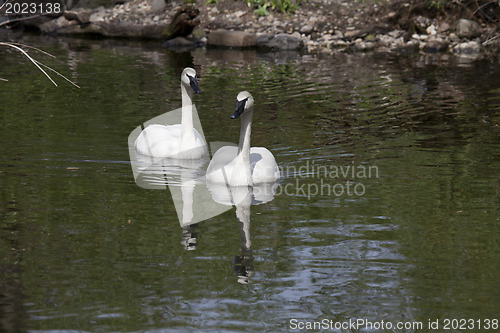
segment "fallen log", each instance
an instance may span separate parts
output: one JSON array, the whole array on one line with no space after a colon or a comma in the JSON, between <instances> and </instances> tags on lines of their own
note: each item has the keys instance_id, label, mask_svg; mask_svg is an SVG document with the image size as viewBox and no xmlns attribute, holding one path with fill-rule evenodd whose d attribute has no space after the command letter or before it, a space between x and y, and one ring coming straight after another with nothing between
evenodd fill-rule
<instances>
[{"instance_id":1,"label":"fallen log","mask_svg":"<svg viewBox=\"0 0 500 333\"><path fill-rule=\"evenodd\" d=\"M187 37L200 22L198 18L199 10L191 5L185 5L178 8L171 18L165 10L160 11L146 10L140 6L131 6L127 7L117 6L111 9L100 8L95 10L82 9L63 12L59 17L48 16L41 20L39 15L30 22L29 18L22 20L18 18L11 19L19 24L23 24L38 28L43 33L59 35L98 35L106 37L157 39L166 40L178 37ZM2 26L8 26L9 20L2 22Z\"/></svg>"}]
</instances>

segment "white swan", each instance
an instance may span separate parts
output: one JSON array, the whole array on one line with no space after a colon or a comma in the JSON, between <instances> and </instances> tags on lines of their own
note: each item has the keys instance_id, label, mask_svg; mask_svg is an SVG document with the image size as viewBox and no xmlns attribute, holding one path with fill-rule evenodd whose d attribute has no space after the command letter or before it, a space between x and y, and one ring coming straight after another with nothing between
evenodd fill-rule
<instances>
[{"instance_id":1,"label":"white swan","mask_svg":"<svg viewBox=\"0 0 500 333\"><path fill-rule=\"evenodd\" d=\"M227 184L231 186L252 186L256 184L274 182L280 178L280 172L273 154L267 149L263 147L250 147L252 117L254 109L254 100L251 94L247 91L243 91L238 94L237 98L236 109L231 118L232 120L241 116L241 127L239 147L225 146L219 149L215 154L209 164L206 175L207 182L223 184Z\"/></svg>"},{"instance_id":2,"label":"white swan","mask_svg":"<svg viewBox=\"0 0 500 333\"><path fill-rule=\"evenodd\" d=\"M181 124L167 125L154 124L148 126L140 133L135 142L135 148L139 154L163 158L167 157L181 159L196 159L208 155L208 151L207 146L203 138L197 130L193 127L192 102L193 91L198 94L202 92L198 86L195 69L188 67L183 70L181 77L182 109Z\"/></svg>"}]
</instances>

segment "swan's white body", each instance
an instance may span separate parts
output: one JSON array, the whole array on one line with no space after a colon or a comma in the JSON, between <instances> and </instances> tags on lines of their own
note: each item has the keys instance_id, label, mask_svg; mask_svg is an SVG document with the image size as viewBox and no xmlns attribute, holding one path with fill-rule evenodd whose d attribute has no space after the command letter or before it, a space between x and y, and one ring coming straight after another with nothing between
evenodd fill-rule
<instances>
[{"instance_id":1,"label":"swan's white body","mask_svg":"<svg viewBox=\"0 0 500 333\"><path fill-rule=\"evenodd\" d=\"M247 92L241 92L237 98L237 109L231 118L237 118L241 113L241 127L239 147L225 146L219 149L214 155L207 169L206 180L213 183L226 184L233 186L252 186L255 184L274 182L280 178L280 172L273 154L267 149L263 147L250 147L251 133L251 125L254 106L253 97Z\"/></svg>"},{"instance_id":2,"label":"swan's white body","mask_svg":"<svg viewBox=\"0 0 500 333\"><path fill-rule=\"evenodd\" d=\"M183 123L179 124L169 125L152 124L145 128L140 134L135 142L135 146L138 153L149 156L165 158L192 159L198 159L208 154L207 146L199 132L193 128L187 134L183 139Z\"/></svg>"},{"instance_id":3,"label":"swan's white body","mask_svg":"<svg viewBox=\"0 0 500 333\"><path fill-rule=\"evenodd\" d=\"M207 146L201 134L193 127L192 102L192 96L194 91L201 92L197 86L196 73L193 69L188 67L184 69L181 75L182 113L181 124L167 125L154 124L147 127L140 133L135 142L135 148L139 154L155 157L185 159L197 159L208 155L208 151Z\"/></svg>"},{"instance_id":4,"label":"swan's white body","mask_svg":"<svg viewBox=\"0 0 500 333\"><path fill-rule=\"evenodd\" d=\"M280 173L273 154L267 149L263 147L251 147L248 161L242 155L238 153L240 147L228 146L224 146L218 150L212 159L207 170L207 181L211 182L228 184L232 186L251 186L255 184L274 182L280 178Z\"/></svg>"}]
</instances>

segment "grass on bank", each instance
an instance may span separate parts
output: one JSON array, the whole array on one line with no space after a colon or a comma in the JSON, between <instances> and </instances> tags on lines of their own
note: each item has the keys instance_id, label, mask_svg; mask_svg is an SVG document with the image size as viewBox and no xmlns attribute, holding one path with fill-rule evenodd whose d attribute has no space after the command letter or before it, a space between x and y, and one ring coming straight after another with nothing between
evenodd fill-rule
<instances>
[{"instance_id":1,"label":"grass on bank","mask_svg":"<svg viewBox=\"0 0 500 333\"><path fill-rule=\"evenodd\" d=\"M272 10L276 9L283 13L291 13L295 12L298 8L300 4L301 0L240 0L245 1L248 6L255 8L254 12L260 16L265 16L270 15L268 9ZM225 1L223 0L207 0L206 4L216 4L220 1Z\"/></svg>"}]
</instances>

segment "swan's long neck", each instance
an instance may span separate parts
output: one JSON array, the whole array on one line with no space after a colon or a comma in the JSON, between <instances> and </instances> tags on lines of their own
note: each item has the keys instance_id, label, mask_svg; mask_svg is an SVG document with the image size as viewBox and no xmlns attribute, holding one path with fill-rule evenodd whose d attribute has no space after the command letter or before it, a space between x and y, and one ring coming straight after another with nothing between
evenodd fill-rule
<instances>
[{"instance_id":1,"label":"swan's long neck","mask_svg":"<svg viewBox=\"0 0 500 333\"><path fill-rule=\"evenodd\" d=\"M251 127L252 123L253 109L250 109L245 111L241 118L241 126L239 144L238 154L242 154L245 156L249 155L251 143Z\"/></svg>"},{"instance_id":2,"label":"swan's long neck","mask_svg":"<svg viewBox=\"0 0 500 333\"><path fill-rule=\"evenodd\" d=\"M253 111L253 107L250 109L246 110L241 119L241 127L239 145L238 154L238 158L240 159L246 180L247 185L253 186L251 171L250 155L251 139L251 130Z\"/></svg>"},{"instance_id":3,"label":"swan's long neck","mask_svg":"<svg viewBox=\"0 0 500 333\"><path fill-rule=\"evenodd\" d=\"M181 81L182 106L181 129L181 146L186 149L193 146L195 142L195 138L193 128L193 120L192 109L193 107L192 102L192 98L193 92L187 89Z\"/></svg>"}]
</instances>

